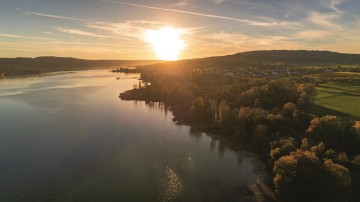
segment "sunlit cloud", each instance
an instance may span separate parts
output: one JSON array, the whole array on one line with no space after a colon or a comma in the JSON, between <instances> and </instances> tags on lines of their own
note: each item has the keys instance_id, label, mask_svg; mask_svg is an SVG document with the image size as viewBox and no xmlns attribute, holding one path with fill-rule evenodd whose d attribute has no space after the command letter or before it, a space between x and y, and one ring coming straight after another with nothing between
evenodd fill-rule
<instances>
[{"instance_id":1,"label":"sunlit cloud","mask_svg":"<svg viewBox=\"0 0 360 202\"><path fill-rule=\"evenodd\" d=\"M86 36L100 38L106 38L102 35L94 34L95 33L89 32L88 32L76 29L67 29L59 27L55 27L56 30L69 34L73 34L77 35Z\"/></svg>"},{"instance_id":2,"label":"sunlit cloud","mask_svg":"<svg viewBox=\"0 0 360 202\"><path fill-rule=\"evenodd\" d=\"M270 27L279 26L283 26L290 29L303 29L301 24L298 22L278 21L280 20L278 20L269 18L263 18L268 20L266 21L260 22L256 22L250 23L250 25L257 26Z\"/></svg>"},{"instance_id":3,"label":"sunlit cloud","mask_svg":"<svg viewBox=\"0 0 360 202\"><path fill-rule=\"evenodd\" d=\"M105 34L98 34L91 32L81 30L77 29L67 29L60 27L55 27L55 29L59 31L67 34L76 35L87 37L92 37L102 39L113 39L124 40L127 39L123 37L118 35Z\"/></svg>"},{"instance_id":4,"label":"sunlit cloud","mask_svg":"<svg viewBox=\"0 0 360 202\"><path fill-rule=\"evenodd\" d=\"M338 29L342 28L342 26L338 24L334 23L334 20L339 19L341 16L341 14L337 13L326 13L314 12L310 12L308 17L307 20L312 23L318 25L325 27L331 28Z\"/></svg>"},{"instance_id":5,"label":"sunlit cloud","mask_svg":"<svg viewBox=\"0 0 360 202\"><path fill-rule=\"evenodd\" d=\"M141 40L146 29L153 29L165 26L167 26L168 25L163 23L152 21L136 21L114 22L108 22L96 21L98 22L94 22L86 24L85 26L89 28L101 30L109 33L115 36L122 37L126 37L127 40Z\"/></svg>"},{"instance_id":6,"label":"sunlit cloud","mask_svg":"<svg viewBox=\"0 0 360 202\"><path fill-rule=\"evenodd\" d=\"M295 34L294 37L298 39L323 39L334 35L334 33L329 31L317 30L303 30L305 31L301 31Z\"/></svg>"}]
</instances>

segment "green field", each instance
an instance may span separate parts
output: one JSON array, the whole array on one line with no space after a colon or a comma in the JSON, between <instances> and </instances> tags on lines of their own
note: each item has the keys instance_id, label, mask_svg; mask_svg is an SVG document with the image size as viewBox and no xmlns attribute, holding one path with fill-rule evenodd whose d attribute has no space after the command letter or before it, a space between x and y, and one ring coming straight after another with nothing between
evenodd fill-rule
<instances>
[{"instance_id":1,"label":"green field","mask_svg":"<svg viewBox=\"0 0 360 202\"><path fill-rule=\"evenodd\" d=\"M302 68L307 69L331 69L335 70L339 68L343 68L352 69L360 68L360 64L346 65L342 64L340 65L314 65L302 66Z\"/></svg>"},{"instance_id":2,"label":"green field","mask_svg":"<svg viewBox=\"0 0 360 202\"><path fill-rule=\"evenodd\" d=\"M311 106L310 110L315 113L320 115L324 115L328 114L343 117L353 117L359 119L360 117L360 82L350 82L340 81L338 82L331 82L323 83L316 87L315 93L313 97L313 106Z\"/></svg>"}]
</instances>

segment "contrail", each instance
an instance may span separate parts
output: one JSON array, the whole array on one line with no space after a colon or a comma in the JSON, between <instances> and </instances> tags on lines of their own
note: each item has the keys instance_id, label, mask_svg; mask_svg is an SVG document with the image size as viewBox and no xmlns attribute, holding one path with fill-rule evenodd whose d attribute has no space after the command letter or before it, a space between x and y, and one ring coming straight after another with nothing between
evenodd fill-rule
<instances>
[{"instance_id":1,"label":"contrail","mask_svg":"<svg viewBox=\"0 0 360 202\"><path fill-rule=\"evenodd\" d=\"M195 12L181 10L164 8L158 7L149 6L137 4L128 3L119 1L104 0L100 0L100 1L105 2L115 3L132 6L137 7L150 9L157 10L167 11L179 13L187 14L205 17L220 19L229 20L240 22L248 23L253 24L259 23L259 22L243 19L217 15L207 14Z\"/></svg>"},{"instance_id":2,"label":"contrail","mask_svg":"<svg viewBox=\"0 0 360 202\"><path fill-rule=\"evenodd\" d=\"M15 9L24 13L27 15L32 15L44 17L54 18L58 19L69 20L83 22L90 22L92 21L82 19L69 17L63 16L55 15L44 13L32 12L23 10L19 8L15 8Z\"/></svg>"}]
</instances>

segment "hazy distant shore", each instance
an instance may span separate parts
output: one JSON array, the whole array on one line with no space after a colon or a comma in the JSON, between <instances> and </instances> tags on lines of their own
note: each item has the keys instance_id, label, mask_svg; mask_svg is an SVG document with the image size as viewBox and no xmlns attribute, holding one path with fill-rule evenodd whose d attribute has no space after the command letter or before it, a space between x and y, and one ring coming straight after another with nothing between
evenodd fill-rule
<instances>
[{"instance_id":1,"label":"hazy distant shore","mask_svg":"<svg viewBox=\"0 0 360 202\"><path fill-rule=\"evenodd\" d=\"M38 57L36 58L0 58L0 75L4 77L14 76L29 75L38 75L44 73L64 71L77 71L81 70L102 69L114 69L122 67L125 67L154 64L162 61L156 60L89 60L73 58L53 57Z\"/></svg>"}]
</instances>

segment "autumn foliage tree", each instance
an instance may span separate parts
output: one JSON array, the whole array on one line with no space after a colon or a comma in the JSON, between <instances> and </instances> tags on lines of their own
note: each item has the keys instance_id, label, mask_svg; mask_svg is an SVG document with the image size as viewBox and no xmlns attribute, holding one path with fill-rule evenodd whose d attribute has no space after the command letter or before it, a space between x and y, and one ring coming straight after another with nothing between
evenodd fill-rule
<instances>
[{"instance_id":1,"label":"autumn foliage tree","mask_svg":"<svg viewBox=\"0 0 360 202\"><path fill-rule=\"evenodd\" d=\"M310 121L310 125L306 131L310 134L310 138L312 138L318 141L318 142L322 142L321 141L330 146L334 146L338 144L343 141L343 139L341 131L340 120L339 118L335 116L331 116L327 115L322 117L317 117Z\"/></svg>"},{"instance_id":2,"label":"autumn foliage tree","mask_svg":"<svg viewBox=\"0 0 360 202\"><path fill-rule=\"evenodd\" d=\"M274 183L276 190L282 201L348 201L351 197L351 183L352 185L349 169L328 159L325 159L323 163L315 154L314 152L308 151L298 150L280 158L280 159L275 162L273 170L274 174Z\"/></svg>"},{"instance_id":3,"label":"autumn foliage tree","mask_svg":"<svg viewBox=\"0 0 360 202\"><path fill-rule=\"evenodd\" d=\"M274 174L274 183L276 190L280 197L282 201L310 201L322 198L321 197L322 187L322 181L319 179L322 174L321 163L314 153L307 151L300 151L300 150L287 155L282 157L277 161L275 162L273 170Z\"/></svg>"}]
</instances>

